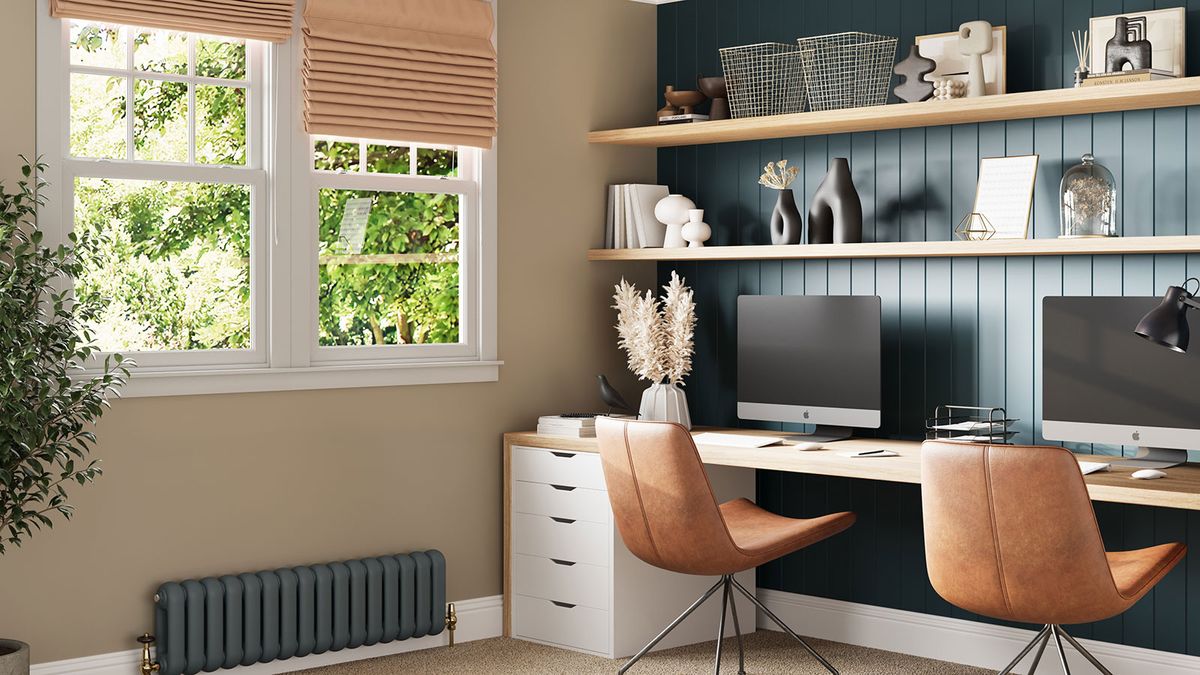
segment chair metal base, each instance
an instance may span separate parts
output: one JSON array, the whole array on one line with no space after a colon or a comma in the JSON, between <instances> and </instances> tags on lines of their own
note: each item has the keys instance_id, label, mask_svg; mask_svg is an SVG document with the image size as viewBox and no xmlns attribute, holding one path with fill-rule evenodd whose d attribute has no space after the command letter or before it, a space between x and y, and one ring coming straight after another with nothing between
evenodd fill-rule
<instances>
[{"instance_id":1,"label":"chair metal base","mask_svg":"<svg viewBox=\"0 0 1200 675\"><path fill-rule=\"evenodd\" d=\"M1024 648L998 675L1009 675L1019 663L1036 645L1038 649L1026 675L1033 675L1051 638L1053 637L1064 675L1070 675L1070 670L1067 662L1066 653L1062 642L1063 638L1082 655L1103 675L1113 675L1105 666L1057 624L1046 624Z\"/></svg>"},{"instance_id":2,"label":"chair metal base","mask_svg":"<svg viewBox=\"0 0 1200 675\"><path fill-rule=\"evenodd\" d=\"M626 662L618 671L618 675L624 675L629 669L689 616L720 588L722 592L722 610L719 623L714 671L714 675L719 675L720 669L726 617L727 613L731 613L737 641L739 664L738 675L745 675L743 642L737 613L736 604L733 600L733 591L736 590L744 595L760 610L783 630L798 642L833 675L839 675L837 670L802 638L793 631L758 600L755 595L746 589L731 575L725 575L643 648Z\"/></svg>"}]
</instances>

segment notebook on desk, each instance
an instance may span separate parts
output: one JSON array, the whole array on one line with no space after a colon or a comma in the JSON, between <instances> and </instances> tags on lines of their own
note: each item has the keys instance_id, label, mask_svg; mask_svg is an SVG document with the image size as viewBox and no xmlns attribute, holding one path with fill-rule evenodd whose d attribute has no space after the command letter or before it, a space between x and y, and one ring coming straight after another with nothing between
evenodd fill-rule
<instances>
[{"instance_id":1,"label":"notebook on desk","mask_svg":"<svg viewBox=\"0 0 1200 675\"><path fill-rule=\"evenodd\" d=\"M744 448L759 448L782 443L784 439L780 437L762 436L757 435L705 432L694 435L694 442L699 445L713 445Z\"/></svg>"}]
</instances>

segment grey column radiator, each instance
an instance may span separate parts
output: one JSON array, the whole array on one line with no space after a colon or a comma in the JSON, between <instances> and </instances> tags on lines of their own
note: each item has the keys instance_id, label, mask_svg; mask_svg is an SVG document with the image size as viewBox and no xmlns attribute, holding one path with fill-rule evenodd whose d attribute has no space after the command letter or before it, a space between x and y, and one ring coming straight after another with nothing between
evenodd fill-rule
<instances>
[{"instance_id":1,"label":"grey column radiator","mask_svg":"<svg viewBox=\"0 0 1200 675\"><path fill-rule=\"evenodd\" d=\"M163 675L193 675L200 672L302 656L441 633L445 625L445 558L438 550L421 552L161 584L156 597L157 660Z\"/></svg>"}]
</instances>

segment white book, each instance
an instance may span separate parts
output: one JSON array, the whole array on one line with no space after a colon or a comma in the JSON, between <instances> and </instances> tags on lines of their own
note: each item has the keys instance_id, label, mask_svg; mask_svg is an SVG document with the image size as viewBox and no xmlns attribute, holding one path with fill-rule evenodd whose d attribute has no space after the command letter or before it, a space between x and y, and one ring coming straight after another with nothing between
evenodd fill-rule
<instances>
[{"instance_id":1,"label":"white book","mask_svg":"<svg viewBox=\"0 0 1200 675\"><path fill-rule=\"evenodd\" d=\"M558 415L539 416L538 421L539 425L561 426L574 428L591 427L595 426L595 417L565 417Z\"/></svg>"},{"instance_id":2,"label":"white book","mask_svg":"<svg viewBox=\"0 0 1200 675\"><path fill-rule=\"evenodd\" d=\"M624 186L620 185L614 186L613 201L614 223L614 248L620 249L629 247L626 236L625 216L626 210L624 206Z\"/></svg>"},{"instance_id":3,"label":"white book","mask_svg":"<svg viewBox=\"0 0 1200 675\"><path fill-rule=\"evenodd\" d=\"M633 198L633 185L622 185L622 204L624 208L625 240L625 248L638 248L642 247L636 216L634 209L631 208L631 202Z\"/></svg>"},{"instance_id":4,"label":"white book","mask_svg":"<svg viewBox=\"0 0 1200 675\"><path fill-rule=\"evenodd\" d=\"M669 194L668 186L641 184L626 185L627 195L626 202L627 218L633 217L640 247L662 247L665 239L666 226L655 218L654 209L658 202Z\"/></svg>"}]
</instances>

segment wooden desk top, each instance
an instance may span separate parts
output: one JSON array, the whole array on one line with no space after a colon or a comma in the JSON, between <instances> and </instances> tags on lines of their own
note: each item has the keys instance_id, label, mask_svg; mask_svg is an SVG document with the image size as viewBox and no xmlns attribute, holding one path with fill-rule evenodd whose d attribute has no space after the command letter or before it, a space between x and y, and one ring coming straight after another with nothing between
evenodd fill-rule
<instances>
[{"instance_id":1,"label":"wooden desk top","mask_svg":"<svg viewBox=\"0 0 1200 675\"><path fill-rule=\"evenodd\" d=\"M709 445L698 445L702 460L708 464L916 484L920 483L920 442L882 439L852 439L828 444L826 448L818 451L797 451L785 439L785 444L754 449ZM1113 466L1109 471L1085 475L1090 497L1096 501L1196 510L1200 510L1200 465L1187 465L1164 470L1168 477L1155 480L1133 480L1129 475L1135 470ZM505 444L588 452L598 452L596 440L539 435L533 432L505 433ZM850 458L839 456L839 451L882 448L894 451L900 456L873 458ZM776 436L787 438L797 435L780 432L734 429L697 429L693 432L711 431ZM1081 454L1077 456L1080 461L1109 461L1114 458Z\"/></svg>"}]
</instances>

